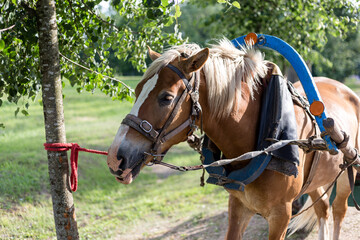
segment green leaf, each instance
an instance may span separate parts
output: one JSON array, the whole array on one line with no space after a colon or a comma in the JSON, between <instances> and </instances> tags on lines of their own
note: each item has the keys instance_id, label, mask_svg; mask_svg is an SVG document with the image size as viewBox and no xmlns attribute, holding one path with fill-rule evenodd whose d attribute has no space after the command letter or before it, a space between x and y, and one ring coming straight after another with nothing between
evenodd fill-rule
<instances>
[{"instance_id":1,"label":"green leaf","mask_svg":"<svg viewBox=\"0 0 360 240\"><path fill-rule=\"evenodd\" d=\"M169 20L163 25L167 27L172 25L174 21L174 18L169 18Z\"/></svg>"},{"instance_id":2,"label":"green leaf","mask_svg":"<svg viewBox=\"0 0 360 240\"><path fill-rule=\"evenodd\" d=\"M181 16L180 6L178 5L176 5L175 8L175 17L177 18Z\"/></svg>"},{"instance_id":3,"label":"green leaf","mask_svg":"<svg viewBox=\"0 0 360 240\"><path fill-rule=\"evenodd\" d=\"M21 112L23 115L28 116L29 114L24 108Z\"/></svg>"},{"instance_id":4,"label":"green leaf","mask_svg":"<svg viewBox=\"0 0 360 240\"><path fill-rule=\"evenodd\" d=\"M218 3L226 3L226 0L217 0Z\"/></svg>"},{"instance_id":5,"label":"green leaf","mask_svg":"<svg viewBox=\"0 0 360 240\"><path fill-rule=\"evenodd\" d=\"M2 50L5 48L5 44L4 40L0 40L0 51L4 51Z\"/></svg>"},{"instance_id":6,"label":"green leaf","mask_svg":"<svg viewBox=\"0 0 360 240\"><path fill-rule=\"evenodd\" d=\"M15 117L17 117L17 115L19 112L20 108L18 106L17 109L16 108L14 115L15 113Z\"/></svg>"},{"instance_id":7,"label":"green leaf","mask_svg":"<svg viewBox=\"0 0 360 240\"><path fill-rule=\"evenodd\" d=\"M169 4L168 0L161 0L162 7L163 6L165 7L168 6Z\"/></svg>"},{"instance_id":8,"label":"green leaf","mask_svg":"<svg viewBox=\"0 0 360 240\"><path fill-rule=\"evenodd\" d=\"M235 1L231 3L233 4L232 5L237 8L240 9L240 5L239 2Z\"/></svg>"}]
</instances>

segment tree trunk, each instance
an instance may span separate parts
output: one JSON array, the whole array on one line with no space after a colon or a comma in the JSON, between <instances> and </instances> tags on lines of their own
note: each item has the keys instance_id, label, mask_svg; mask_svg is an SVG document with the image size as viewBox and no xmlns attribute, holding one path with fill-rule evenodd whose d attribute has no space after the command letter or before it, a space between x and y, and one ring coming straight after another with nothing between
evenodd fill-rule
<instances>
[{"instance_id":1,"label":"tree trunk","mask_svg":"<svg viewBox=\"0 0 360 240\"><path fill-rule=\"evenodd\" d=\"M39 39L40 65L42 77L42 96L45 126L46 142L51 143L59 142L65 144L66 140L63 107L62 89L59 56L56 15L55 0L38 0L37 5L37 15ZM79 238L75 216L75 209L71 190L69 184L69 168L67 154L66 152L56 152L48 151L48 166L53 208L57 237L59 239L64 239L73 240Z\"/></svg>"}]
</instances>

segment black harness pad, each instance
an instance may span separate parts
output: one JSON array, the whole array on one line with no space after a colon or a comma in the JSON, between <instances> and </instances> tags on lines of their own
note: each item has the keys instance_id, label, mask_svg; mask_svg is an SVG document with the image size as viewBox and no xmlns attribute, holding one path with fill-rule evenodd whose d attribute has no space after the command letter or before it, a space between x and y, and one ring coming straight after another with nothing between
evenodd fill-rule
<instances>
[{"instance_id":1,"label":"black harness pad","mask_svg":"<svg viewBox=\"0 0 360 240\"><path fill-rule=\"evenodd\" d=\"M268 83L261 100L262 102L260 116L257 146L255 150L264 150L275 141L286 140L293 140L297 139L297 128L292 98L288 86L287 81L279 74L271 68L271 71L266 79ZM298 147L294 145L288 145L275 151L270 152L266 154L262 154L252 159L249 164L243 168L228 172L224 166L211 167L205 168L209 175L207 183L219 185L229 189L233 189L243 191L246 185L252 182L266 169L273 170L289 176L297 176L298 172L297 167L299 164L299 158ZM213 142L205 135L202 149L202 153L204 157L204 164L210 164L221 159L221 152Z\"/></svg>"},{"instance_id":2,"label":"black harness pad","mask_svg":"<svg viewBox=\"0 0 360 240\"><path fill-rule=\"evenodd\" d=\"M265 149L275 141L280 140L290 140L297 139L297 128L293 103L286 80L280 75L272 75L267 87L262 97L262 106L261 110L257 148L259 150ZM298 172L297 167L299 164L299 158L298 147L295 145L286 145L286 146L270 153L272 158L266 169L274 170L284 174L297 176Z\"/></svg>"}]
</instances>

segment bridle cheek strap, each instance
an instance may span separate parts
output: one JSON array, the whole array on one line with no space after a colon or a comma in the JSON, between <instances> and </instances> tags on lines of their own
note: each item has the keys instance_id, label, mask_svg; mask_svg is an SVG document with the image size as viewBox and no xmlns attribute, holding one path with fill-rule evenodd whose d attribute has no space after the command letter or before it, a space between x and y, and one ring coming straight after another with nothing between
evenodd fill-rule
<instances>
[{"instance_id":1,"label":"bridle cheek strap","mask_svg":"<svg viewBox=\"0 0 360 240\"><path fill-rule=\"evenodd\" d=\"M148 121L140 119L140 118L132 114L128 114L123 120L121 124L123 124L127 125L136 130L148 139L153 142L155 142L157 139L159 135L159 134Z\"/></svg>"},{"instance_id":2,"label":"bridle cheek strap","mask_svg":"<svg viewBox=\"0 0 360 240\"><path fill-rule=\"evenodd\" d=\"M128 114L123 120L121 124L123 124L127 125L136 130L152 142L157 142L157 139L159 135L158 131L154 130L151 124L145 120L143 120L134 115L130 114ZM183 123L168 133L163 136L160 140L161 143L164 143L178 134L186 128L191 125L192 125L192 122L190 118Z\"/></svg>"},{"instance_id":3,"label":"bridle cheek strap","mask_svg":"<svg viewBox=\"0 0 360 240\"><path fill-rule=\"evenodd\" d=\"M172 138L178 134L182 131L189 126L193 125L192 124L192 120L190 118L188 119L183 123L179 126L174 129L161 138L161 142L163 143L167 141Z\"/></svg>"},{"instance_id":4,"label":"bridle cheek strap","mask_svg":"<svg viewBox=\"0 0 360 240\"><path fill-rule=\"evenodd\" d=\"M201 107L199 103L199 94L200 76L199 72L194 73L192 77L188 80L182 72L176 67L168 63L167 67L174 71L182 80L185 86L184 90L177 102L170 115L161 129L157 131L153 127L148 121L140 119L140 118L132 114L128 114L121 123L129 126L137 131L153 143L151 153L146 153L146 155L150 155L154 158L163 157L163 154L158 154L158 150L161 144L169 140L181 132L185 129L190 126L190 130L187 135L191 135L196 129L195 120L199 118L201 114ZM183 123L174 129L167 133L166 134L166 130L170 125L174 119L180 108L182 104L185 100L187 95L191 95L192 105L192 110L188 119ZM191 86L194 78L194 88Z\"/></svg>"}]
</instances>

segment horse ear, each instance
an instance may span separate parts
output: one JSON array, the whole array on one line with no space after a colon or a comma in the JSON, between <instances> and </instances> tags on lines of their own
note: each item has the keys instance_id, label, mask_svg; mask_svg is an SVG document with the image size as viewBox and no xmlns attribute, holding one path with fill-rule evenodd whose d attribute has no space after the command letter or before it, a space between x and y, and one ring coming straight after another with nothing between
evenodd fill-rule
<instances>
[{"instance_id":1,"label":"horse ear","mask_svg":"<svg viewBox=\"0 0 360 240\"><path fill-rule=\"evenodd\" d=\"M209 50L210 49L206 48L202 50L195 55L192 56L183 63L183 68L184 72L189 73L196 71L202 68L209 56Z\"/></svg>"},{"instance_id":2,"label":"horse ear","mask_svg":"<svg viewBox=\"0 0 360 240\"><path fill-rule=\"evenodd\" d=\"M162 55L154 51L148 46L147 45L148 49L148 52L149 56L151 59L153 61L160 57Z\"/></svg>"}]
</instances>

